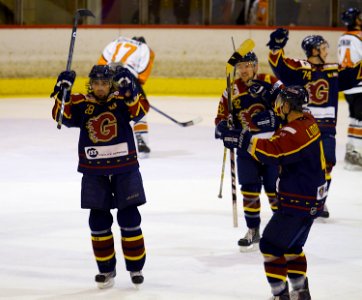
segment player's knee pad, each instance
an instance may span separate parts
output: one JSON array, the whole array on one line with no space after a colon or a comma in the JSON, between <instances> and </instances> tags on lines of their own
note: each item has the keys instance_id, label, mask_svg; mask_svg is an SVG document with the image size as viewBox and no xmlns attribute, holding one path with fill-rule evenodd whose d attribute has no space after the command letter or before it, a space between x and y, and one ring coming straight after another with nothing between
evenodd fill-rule
<instances>
[{"instance_id":1,"label":"player's knee pad","mask_svg":"<svg viewBox=\"0 0 362 300\"><path fill-rule=\"evenodd\" d=\"M260 194L261 190L261 184L257 183L253 183L255 184L243 184L241 187L241 192L247 194L255 194L255 196L258 196Z\"/></svg>"},{"instance_id":2,"label":"player's knee pad","mask_svg":"<svg viewBox=\"0 0 362 300\"><path fill-rule=\"evenodd\" d=\"M89 222L89 226L92 231L100 231L110 229L113 223L113 217L110 211L106 211L94 209L90 209Z\"/></svg>"},{"instance_id":3,"label":"player's knee pad","mask_svg":"<svg viewBox=\"0 0 362 300\"><path fill-rule=\"evenodd\" d=\"M129 227L135 227L140 225L141 223L141 216L137 207L138 206L131 206L117 211L117 219L118 223L121 228L124 227L124 228Z\"/></svg>"},{"instance_id":4,"label":"player's knee pad","mask_svg":"<svg viewBox=\"0 0 362 300\"><path fill-rule=\"evenodd\" d=\"M272 255L276 257L280 257L284 255L283 251L276 247L265 239L266 238L261 238L260 242L259 243L259 248L264 257L269 256L267 255Z\"/></svg>"}]
</instances>

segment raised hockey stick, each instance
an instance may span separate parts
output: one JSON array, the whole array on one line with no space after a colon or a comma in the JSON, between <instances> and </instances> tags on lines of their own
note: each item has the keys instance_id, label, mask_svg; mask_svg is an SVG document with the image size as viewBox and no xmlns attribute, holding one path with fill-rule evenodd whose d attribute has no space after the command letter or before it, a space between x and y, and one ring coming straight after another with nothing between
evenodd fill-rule
<instances>
[{"instance_id":1,"label":"raised hockey stick","mask_svg":"<svg viewBox=\"0 0 362 300\"><path fill-rule=\"evenodd\" d=\"M167 114L160 110L154 106L150 104L150 107L154 110L170 120L180 126L185 127L191 126L201 122L202 120L202 118L200 116L194 119L189 121L183 122L178 121Z\"/></svg>"},{"instance_id":2,"label":"raised hockey stick","mask_svg":"<svg viewBox=\"0 0 362 300\"><path fill-rule=\"evenodd\" d=\"M85 17L89 16L91 17L95 17L93 13L90 10L86 9L77 9L74 16L74 21L72 31L70 45L68 53L68 58L66 67L66 71L70 71L71 69L71 65L73 56L73 52L75 43L77 27L78 27L78 22L80 17ZM57 127L59 129L61 129L64 112L65 102L65 100L67 96L68 90L63 87L62 88L62 99L60 113L58 118Z\"/></svg>"},{"instance_id":3,"label":"raised hockey stick","mask_svg":"<svg viewBox=\"0 0 362 300\"><path fill-rule=\"evenodd\" d=\"M245 56L246 54L254 49L255 45L254 41L250 39L245 40L233 54L228 61L226 65L227 92L228 97L227 101L228 105L228 113L229 111L228 120L228 124L229 128L234 128L233 117L233 106L232 102L233 98L233 89L235 77L235 66L241 56ZM231 182L232 201L233 223L234 227L238 227L237 201L236 184L236 172L235 153L234 149L230 149L230 160Z\"/></svg>"}]
</instances>

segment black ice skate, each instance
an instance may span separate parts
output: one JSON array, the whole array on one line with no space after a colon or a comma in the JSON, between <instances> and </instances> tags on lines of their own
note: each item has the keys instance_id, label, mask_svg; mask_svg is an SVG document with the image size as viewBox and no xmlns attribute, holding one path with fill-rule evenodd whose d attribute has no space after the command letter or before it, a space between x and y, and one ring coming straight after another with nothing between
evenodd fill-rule
<instances>
[{"instance_id":1,"label":"black ice skate","mask_svg":"<svg viewBox=\"0 0 362 300\"><path fill-rule=\"evenodd\" d=\"M244 252L245 251L257 249L258 244L260 240L260 237L259 228L249 228L244 238L243 238L238 241L238 245L240 246L240 251Z\"/></svg>"},{"instance_id":2,"label":"black ice skate","mask_svg":"<svg viewBox=\"0 0 362 300\"><path fill-rule=\"evenodd\" d=\"M142 158L146 158L148 157L151 150L147 145L141 135L142 134L136 134L137 145L138 153L141 159Z\"/></svg>"},{"instance_id":3,"label":"black ice skate","mask_svg":"<svg viewBox=\"0 0 362 300\"><path fill-rule=\"evenodd\" d=\"M116 272L114 269L114 271L106 273L100 273L95 276L95 280L97 283L99 289L103 289L112 287L114 284L114 277L116 276Z\"/></svg>"},{"instance_id":4,"label":"black ice skate","mask_svg":"<svg viewBox=\"0 0 362 300\"><path fill-rule=\"evenodd\" d=\"M130 272L130 276L133 284L137 285L135 286L142 284L144 280L144 278L142 272L143 271L136 271L134 272Z\"/></svg>"},{"instance_id":5,"label":"black ice skate","mask_svg":"<svg viewBox=\"0 0 362 300\"><path fill-rule=\"evenodd\" d=\"M330 215L328 209L326 205L325 204L322 213L321 211L320 217L323 218L329 218Z\"/></svg>"},{"instance_id":6,"label":"black ice skate","mask_svg":"<svg viewBox=\"0 0 362 300\"><path fill-rule=\"evenodd\" d=\"M291 293L291 299L294 300L311 300L311 296L310 294L308 282L308 278L305 279L304 287L301 289L297 290L293 290Z\"/></svg>"}]
</instances>

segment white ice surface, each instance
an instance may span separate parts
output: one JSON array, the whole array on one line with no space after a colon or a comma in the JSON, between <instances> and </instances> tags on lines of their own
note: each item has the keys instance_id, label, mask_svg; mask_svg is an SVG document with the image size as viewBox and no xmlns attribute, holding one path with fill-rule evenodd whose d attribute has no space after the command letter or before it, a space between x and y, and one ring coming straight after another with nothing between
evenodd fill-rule
<instances>
[{"instance_id":1,"label":"white ice surface","mask_svg":"<svg viewBox=\"0 0 362 300\"><path fill-rule=\"evenodd\" d=\"M98 299L177 300L192 299L225 300L238 299L249 300L268 299L270 292L263 270L262 258L259 252L240 253L236 242L245 232L246 228L242 213L241 197L238 193L239 228L233 228L232 223L229 167L227 165L222 199L218 198L223 149L220 141L214 140L213 118L216 112L218 98L151 97L152 104L182 122L202 115L203 123L187 128L179 127L153 110L149 113L151 158L140 161L148 203L140 208L143 218L143 229L147 250L147 260L144 270L145 282L138 290L134 288L124 267L120 246L118 224L113 225L118 261L116 283L112 290L98 290L93 280L97 270L92 251L88 227L88 211L80 209L80 174L76 173L78 129L63 128L59 131L50 116L52 104L51 99L0 99L0 299ZM305 248L311 292L314 300L348 299L353 300L362 299L362 171L348 171L344 169L343 157L346 138L347 114L346 102L340 102L337 142L338 163L333 172L333 179L328 202L331 219L315 222ZM263 195L262 227L272 215Z\"/></svg>"}]
</instances>

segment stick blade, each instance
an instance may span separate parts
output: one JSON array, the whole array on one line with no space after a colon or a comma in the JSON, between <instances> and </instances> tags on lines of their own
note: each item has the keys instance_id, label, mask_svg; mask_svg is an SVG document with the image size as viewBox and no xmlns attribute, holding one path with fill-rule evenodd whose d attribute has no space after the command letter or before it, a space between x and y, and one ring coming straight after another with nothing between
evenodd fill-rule
<instances>
[{"instance_id":1,"label":"stick blade","mask_svg":"<svg viewBox=\"0 0 362 300\"><path fill-rule=\"evenodd\" d=\"M195 119L185 122L179 122L177 123L183 127L188 127L199 123L203 120L201 116L196 117Z\"/></svg>"},{"instance_id":2,"label":"stick blade","mask_svg":"<svg viewBox=\"0 0 362 300\"><path fill-rule=\"evenodd\" d=\"M238 53L242 56L246 55L247 53L252 51L255 47L255 42L251 39L246 39L239 47L236 51Z\"/></svg>"},{"instance_id":3,"label":"stick blade","mask_svg":"<svg viewBox=\"0 0 362 300\"><path fill-rule=\"evenodd\" d=\"M86 9L78 9L76 13L77 15L81 17L85 17L89 16L90 17L95 17L95 16L90 10Z\"/></svg>"}]
</instances>

